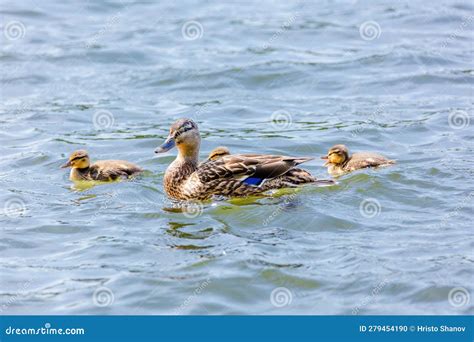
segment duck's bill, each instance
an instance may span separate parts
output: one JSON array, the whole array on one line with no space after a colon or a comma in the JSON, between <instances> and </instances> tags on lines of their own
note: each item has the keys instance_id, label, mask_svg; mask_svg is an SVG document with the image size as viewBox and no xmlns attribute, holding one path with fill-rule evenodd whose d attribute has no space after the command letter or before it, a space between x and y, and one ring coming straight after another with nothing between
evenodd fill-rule
<instances>
[{"instance_id":1,"label":"duck's bill","mask_svg":"<svg viewBox=\"0 0 474 342\"><path fill-rule=\"evenodd\" d=\"M71 166L71 164L69 160L68 162L62 165L61 168L67 168Z\"/></svg>"},{"instance_id":2,"label":"duck's bill","mask_svg":"<svg viewBox=\"0 0 474 342\"><path fill-rule=\"evenodd\" d=\"M321 159L326 161L323 166L328 166L329 164L328 156L322 156Z\"/></svg>"},{"instance_id":3,"label":"duck's bill","mask_svg":"<svg viewBox=\"0 0 474 342\"><path fill-rule=\"evenodd\" d=\"M168 137L164 143L155 149L155 153L161 153L166 152L170 150L174 147L175 147L175 142L173 138L172 137Z\"/></svg>"}]
</instances>

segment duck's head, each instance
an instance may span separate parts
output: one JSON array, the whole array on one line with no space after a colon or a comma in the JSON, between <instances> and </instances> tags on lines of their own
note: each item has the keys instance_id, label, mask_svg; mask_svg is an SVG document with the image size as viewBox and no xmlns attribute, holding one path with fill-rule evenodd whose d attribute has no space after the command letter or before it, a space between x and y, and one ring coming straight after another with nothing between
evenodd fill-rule
<instances>
[{"instance_id":1,"label":"duck's head","mask_svg":"<svg viewBox=\"0 0 474 342\"><path fill-rule=\"evenodd\" d=\"M214 160L224 157L222 156L230 155L230 152L228 148L223 146L220 146L211 151L208 157L208 160Z\"/></svg>"},{"instance_id":2,"label":"duck's head","mask_svg":"<svg viewBox=\"0 0 474 342\"><path fill-rule=\"evenodd\" d=\"M172 125L168 136L164 143L155 149L155 153L162 153L168 151L176 146L179 150L179 154L184 157L189 156L194 156L198 153L200 145L200 136L197 124L190 119L182 118L175 121Z\"/></svg>"},{"instance_id":3,"label":"duck's head","mask_svg":"<svg viewBox=\"0 0 474 342\"><path fill-rule=\"evenodd\" d=\"M349 157L349 151L348 149L345 145L339 144L330 148L326 156L321 157L321 159L327 160L324 166L328 166L329 164L333 164L338 165L343 164Z\"/></svg>"},{"instance_id":4,"label":"duck's head","mask_svg":"<svg viewBox=\"0 0 474 342\"><path fill-rule=\"evenodd\" d=\"M62 168L66 168L68 167L80 169L86 168L90 166L90 160L88 154L86 150L79 150L75 151L70 155L67 163L61 166Z\"/></svg>"}]
</instances>

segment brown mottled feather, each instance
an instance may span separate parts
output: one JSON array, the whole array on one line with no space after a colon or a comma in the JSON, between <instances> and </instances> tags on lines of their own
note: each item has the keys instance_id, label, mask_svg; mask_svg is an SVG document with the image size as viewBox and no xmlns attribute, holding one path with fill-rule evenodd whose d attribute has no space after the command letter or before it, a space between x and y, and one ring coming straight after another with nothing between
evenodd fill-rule
<instances>
[{"instance_id":1,"label":"brown mottled feather","mask_svg":"<svg viewBox=\"0 0 474 342\"><path fill-rule=\"evenodd\" d=\"M125 179L137 174L143 171L141 168L134 164L126 161L120 160L104 160L102 161L98 161L92 164L88 168L80 169L75 169L77 168L71 170L71 179L76 180L113 181L119 179Z\"/></svg>"},{"instance_id":2,"label":"brown mottled feather","mask_svg":"<svg viewBox=\"0 0 474 342\"><path fill-rule=\"evenodd\" d=\"M178 156L167 168L164 179L164 187L167 194L172 198L184 200L201 200L210 199L213 195L234 196L243 196L256 195L272 189L292 187L307 183L335 184L333 181L319 181L308 172L295 166L314 158L255 154L242 154L230 155L227 148L216 148L209 156L207 160L199 164L198 160L200 137L197 126L191 119L179 119L171 127L167 141L174 141L179 151ZM247 184L245 180L250 177L264 180L258 185ZM223 149L223 153L213 153L219 149ZM156 152L160 153L164 148L160 147Z\"/></svg>"}]
</instances>

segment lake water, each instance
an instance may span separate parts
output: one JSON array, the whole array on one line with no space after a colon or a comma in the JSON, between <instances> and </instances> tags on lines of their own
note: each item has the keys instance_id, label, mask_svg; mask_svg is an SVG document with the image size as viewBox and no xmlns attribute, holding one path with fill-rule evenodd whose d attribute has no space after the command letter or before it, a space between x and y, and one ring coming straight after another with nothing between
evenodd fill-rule
<instances>
[{"instance_id":1,"label":"lake water","mask_svg":"<svg viewBox=\"0 0 474 342\"><path fill-rule=\"evenodd\" d=\"M463 1L346 1L297 2L245 1L224 3L207 1L153 2L84 1L74 4L57 1L6 1L2 1L1 45L0 172L0 307L3 314L462 314L474 313L473 175L473 2ZM155 156L153 150L166 137L170 124L179 117L191 117L199 124L203 139L201 158L217 145L226 145L235 153L266 153L317 157L305 167L320 178L328 178L320 158L332 144L344 143L353 151L377 151L398 161L392 168L360 171L340 178L337 186L280 192L269 198L213 201L191 209L167 200L162 188L163 173L177 151ZM82 190L73 188L66 171L59 168L72 150L86 148L93 159L127 159L148 170L134 181L101 185Z\"/></svg>"}]
</instances>

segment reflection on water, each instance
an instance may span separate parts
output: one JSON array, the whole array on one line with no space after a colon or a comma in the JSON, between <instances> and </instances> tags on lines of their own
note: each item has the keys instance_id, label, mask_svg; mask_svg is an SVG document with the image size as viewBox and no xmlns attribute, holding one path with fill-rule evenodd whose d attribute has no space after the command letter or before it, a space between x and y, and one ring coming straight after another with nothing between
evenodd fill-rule
<instances>
[{"instance_id":1,"label":"reflection on water","mask_svg":"<svg viewBox=\"0 0 474 342\"><path fill-rule=\"evenodd\" d=\"M472 5L467 2L436 2L427 7L423 1L400 3L355 1L346 4L299 2L219 3L85 2L63 5L55 1L27 3L4 0L3 27L15 25L15 30L5 30L1 38L0 177L0 252L0 310L5 313L126 314L473 314L472 296L473 238L469 223L472 215L473 138L472 133ZM351 151L376 151L398 161L392 168L359 171L339 178L335 186L278 190L259 197L233 199L217 198L207 202L174 202L163 196L162 177L174 154L155 156L153 150L167 136L170 123L183 116L197 120L203 136L201 158L221 144L236 153L263 153L315 157L304 166L320 179L328 178L320 158L333 144L345 143ZM67 172L58 168L71 151L85 147L96 159L123 159L135 162L147 170L134 180L111 183L70 183ZM194 32L182 28L192 20L199 23Z\"/></svg>"}]
</instances>

